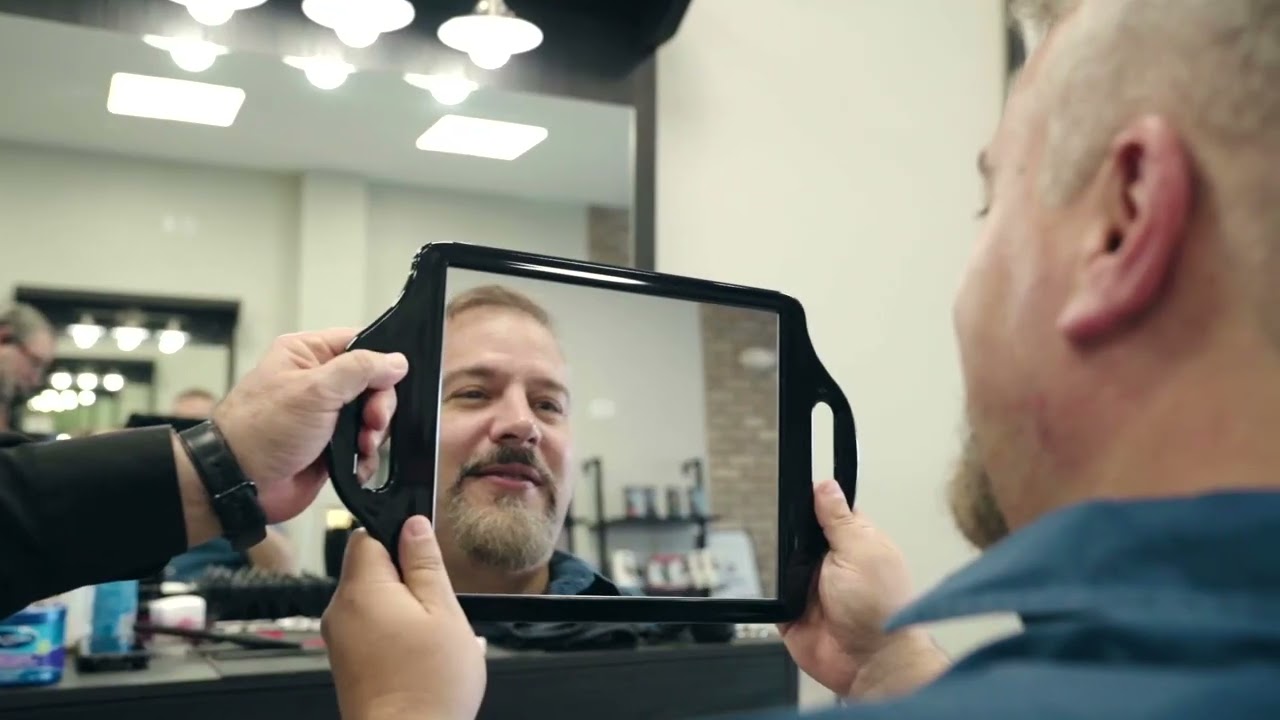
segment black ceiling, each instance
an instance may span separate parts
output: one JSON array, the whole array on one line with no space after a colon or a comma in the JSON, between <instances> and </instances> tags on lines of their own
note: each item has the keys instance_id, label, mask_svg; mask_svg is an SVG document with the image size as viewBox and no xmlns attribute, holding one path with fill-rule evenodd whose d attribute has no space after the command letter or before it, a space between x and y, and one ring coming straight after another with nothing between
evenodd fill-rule
<instances>
[{"instance_id":1,"label":"black ceiling","mask_svg":"<svg viewBox=\"0 0 1280 720\"><path fill-rule=\"evenodd\" d=\"M540 26L545 37L542 45L501 70L486 74L486 83L492 86L621 101L627 94L629 76L675 34L691 0L506 0L512 11ZM301 12L301 0L269 0L265 5L236 14L226 25L204 29L189 18L184 7L168 0L0 0L0 12L137 33L167 33L186 27L199 28L207 38L239 51L284 54L308 54L328 46L342 49L330 31L310 22ZM356 52L361 66L407 72L444 59L457 61L459 55L438 43L435 32L443 20L473 11L475 0L412 0L417 12L409 28L382 36L374 46Z\"/></svg>"}]
</instances>

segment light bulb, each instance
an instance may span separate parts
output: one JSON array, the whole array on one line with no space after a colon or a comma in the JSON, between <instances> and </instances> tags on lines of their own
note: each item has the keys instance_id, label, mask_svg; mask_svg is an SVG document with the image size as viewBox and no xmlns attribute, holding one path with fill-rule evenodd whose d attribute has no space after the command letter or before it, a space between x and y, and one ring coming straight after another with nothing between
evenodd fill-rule
<instances>
[{"instance_id":1,"label":"light bulb","mask_svg":"<svg viewBox=\"0 0 1280 720\"><path fill-rule=\"evenodd\" d=\"M160 333L157 344L159 351L164 354L174 354L183 348L187 339L187 334L181 330L173 329L166 329Z\"/></svg>"},{"instance_id":2,"label":"light bulb","mask_svg":"<svg viewBox=\"0 0 1280 720\"><path fill-rule=\"evenodd\" d=\"M329 67L313 66L305 70L305 75L309 81L316 87L320 89L329 90L335 89L345 83L348 73L343 70Z\"/></svg>"},{"instance_id":3,"label":"light bulb","mask_svg":"<svg viewBox=\"0 0 1280 720\"><path fill-rule=\"evenodd\" d=\"M464 81L459 83L443 82L430 90L433 97L439 104L452 106L456 105L466 100L473 90L474 85Z\"/></svg>"},{"instance_id":4,"label":"light bulb","mask_svg":"<svg viewBox=\"0 0 1280 720\"><path fill-rule=\"evenodd\" d=\"M234 14L234 8L224 0L187 0L186 5L189 13L193 19L202 24L209 26L218 26L224 24L230 20Z\"/></svg>"},{"instance_id":5,"label":"light bulb","mask_svg":"<svg viewBox=\"0 0 1280 720\"><path fill-rule=\"evenodd\" d=\"M468 56L474 64L481 69L490 70L495 70L504 66L510 59L511 55L503 52L489 49L472 51Z\"/></svg>"},{"instance_id":6,"label":"light bulb","mask_svg":"<svg viewBox=\"0 0 1280 720\"><path fill-rule=\"evenodd\" d=\"M125 381L122 375L118 373L106 373L102 379L102 386L105 391L110 392L118 392L124 388Z\"/></svg>"},{"instance_id":7,"label":"light bulb","mask_svg":"<svg viewBox=\"0 0 1280 720\"><path fill-rule=\"evenodd\" d=\"M79 374L76 378L76 386L83 390L91 391L97 388L98 382L98 378L96 374L89 372L85 372Z\"/></svg>"},{"instance_id":8,"label":"light bulb","mask_svg":"<svg viewBox=\"0 0 1280 720\"><path fill-rule=\"evenodd\" d=\"M71 410L76 408L78 404L78 395L76 391L69 389L60 392L59 396L60 406L62 410Z\"/></svg>"},{"instance_id":9,"label":"light bulb","mask_svg":"<svg viewBox=\"0 0 1280 720\"><path fill-rule=\"evenodd\" d=\"M55 390L65 390L71 387L73 379L70 373L60 371L52 374L49 379L50 386Z\"/></svg>"},{"instance_id":10,"label":"light bulb","mask_svg":"<svg viewBox=\"0 0 1280 720\"><path fill-rule=\"evenodd\" d=\"M94 324L81 322L68 326L68 332L77 348L86 350L91 348L95 345L105 332L104 328Z\"/></svg>"},{"instance_id":11,"label":"light bulb","mask_svg":"<svg viewBox=\"0 0 1280 720\"><path fill-rule=\"evenodd\" d=\"M335 30L336 37L346 45L353 48L361 49L369 47L376 41L380 34L378 31L358 25L351 25L341 26Z\"/></svg>"},{"instance_id":12,"label":"light bulb","mask_svg":"<svg viewBox=\"0 0 1280 720\"><path fill-rule=\"evenodd\" d=\"M142 327L134 326L121 326L113 329L112 334L116 341L118 349L125 352L129 352L137 349L149 336L149 331Z\"/></svg>"},{"instance_id":13,"label":"light bulb","mask_svg":"<svg viewBox=\"0 0 1280 720\"><path fill-rule=\"evenodd\" d=\"M182 47L176 47L170 51L170 56L178 67L189 72L202 72L210 68L214 63L218 55L216 50L200 45L193 45Z\"/></svg>"},{"instance_id":14,"label":"light bulb","mask_svg":"<svg viewBox=\"0 0 1280 720\"><path fill-rule=\"evenodd\" d=\"M86 389L80 391L77 396L78 401L81 406L92 406L96 401L96 394L91 390Z\"/></svg>"}]
</instances>

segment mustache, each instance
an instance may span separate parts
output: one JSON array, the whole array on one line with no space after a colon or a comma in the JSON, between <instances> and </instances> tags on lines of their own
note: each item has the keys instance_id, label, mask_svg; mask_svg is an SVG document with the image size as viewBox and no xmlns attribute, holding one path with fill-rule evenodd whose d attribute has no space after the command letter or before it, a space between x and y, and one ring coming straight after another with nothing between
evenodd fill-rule
<instances>
[{"instance_id":1,"label":"mustache","mask_svg":"<svg viewBox=\"0 0 1280 720\"><path fill-rule=\"evenodd\" d=\"M550 490L554 489L552 473L541 461L533 450L525 447L502 445L481 456L474 458L463 466L458 479L459 483L468 477L482 474L484 469L497 465L517 465L524 466L537 475L541 486Z\"/></svg>"}]
</instances>

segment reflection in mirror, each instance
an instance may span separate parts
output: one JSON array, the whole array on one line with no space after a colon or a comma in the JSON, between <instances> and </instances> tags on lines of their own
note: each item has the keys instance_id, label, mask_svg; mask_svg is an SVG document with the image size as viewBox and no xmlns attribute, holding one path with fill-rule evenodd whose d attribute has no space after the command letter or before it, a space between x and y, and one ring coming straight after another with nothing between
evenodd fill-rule
<instances>
[{"instance_id":1,"label":"reflection in mirror","mask_svg":"<svg viewBox=\"0 0 1280 720\"><path fill-rule=\"evenodd\" d=\"M777 316L771 313L450 268L448 272L446 321L442 346L436 480L436 526L455 590L465 593L775 598L778 499L777 458Z\"/></svg>"},{"instance_id":2,"label":"reflection in mirror","mask_svg":"<svg viewBox=\"0 0 1280 720\"><path fill-rule=\"evenodd\" d=\"M326 30L318 34L333 44L304 48L311 38L280 37L279 54L258 43L250 53L227 39L211 62L195 63L163 38L197 36L206 30L182 13L156 13L155 27L113 30L0 13L0 95L7 99L0 120L0 293L6 306L19 285L165 298L224 298L239 303L239 323L214 349L194 340L178 354L159 353L157 342L170 317L157 314L148 343L123 352L109 335L89 351L78 351L66 333L78 314L58 321L58 371L107 375L117 368L127 382L116 396L96 391L95 406L47 412L53 393L19 410L33 431L58 436L118 427L133 413L180 414L199 412L174 402L189 387L220 395L261 357L276 336L303 328L365 325L395 301L411 259L425 241L457 240L620 265L635 263L633 220L635 110L630 104L584 99L595 85L549 76L545 85L576 93L575 98L515 90L512 77L537 74L534 55L513 57L503 75L477 73L466 96L441 92L428 76L478 72L462 53L378 53L381 38L369 50L402 65L364 66L370 55L345 48ZM300 570L326 575L325 551L330 512L343 506L327 487L313 506L285 527ZM353 72L305 71L294 55L314 53L341 56ZM238 16L225 28L263 37L252 30L270 4ZM492 135L441 135L459 122L446 116L473 118ZM121 303L93 321L110 331L132 307ZM200 101L172 103L178 96L155 84L200 94Z\"/></svg>"}]
</instances>

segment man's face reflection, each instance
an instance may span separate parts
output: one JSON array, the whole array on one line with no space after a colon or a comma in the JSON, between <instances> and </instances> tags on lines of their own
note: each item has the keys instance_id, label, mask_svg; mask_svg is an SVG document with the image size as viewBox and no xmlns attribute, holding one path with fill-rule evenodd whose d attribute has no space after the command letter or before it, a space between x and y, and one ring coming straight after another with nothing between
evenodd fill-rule
<instances>
[{"instance_id":1,"label":"man's face reflection","mask_svg":"<svg viewBox=\"0 0 1280 720\"><path fill-rule=\"evenodd\" d=\"M443 352L437 483L437 519L443 543L473 562L494 569L516 572L528 570L548 561L561 530L572 491L566 473L570 453L569 408L565 362L553 333L536 319L515 308L479 307L462 311L447 322Z\"/></svg>"}]
</instances>

